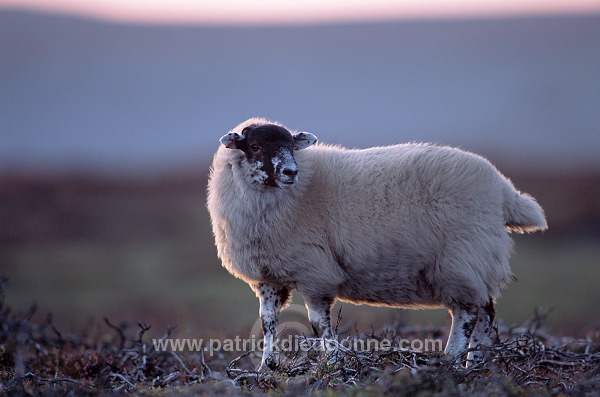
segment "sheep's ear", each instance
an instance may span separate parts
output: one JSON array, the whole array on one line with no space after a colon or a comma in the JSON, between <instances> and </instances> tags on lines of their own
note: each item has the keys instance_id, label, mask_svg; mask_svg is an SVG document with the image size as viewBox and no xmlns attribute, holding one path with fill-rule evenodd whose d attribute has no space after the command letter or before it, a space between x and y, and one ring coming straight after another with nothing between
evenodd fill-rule
<instances>
[{"instance_id":1,"label":"sheep's ear","mask_svg":"<svg viewBox=\"0 0 600 397\"><path fill-rule=\"evenodd\" d=\"M297 150L301 150L306 148L312 145L317 142L317 137L314 135L310 133L306 132L299 132L295 134L293 134L294 142L294 149Z\"/></svg>"},{"instance_id":2,"label":"sheep's ear","mask_svg":"<svg viewBox=\"0 0 600 397\"><path fill-rule=\"evenodd\" d=\"M233 149L241 149L240 145L241 141L242 143L246 138L242 135L233 132L225 135L220 138L220 143L224 145L226 148Z\"/></svg>"}]
</instances>

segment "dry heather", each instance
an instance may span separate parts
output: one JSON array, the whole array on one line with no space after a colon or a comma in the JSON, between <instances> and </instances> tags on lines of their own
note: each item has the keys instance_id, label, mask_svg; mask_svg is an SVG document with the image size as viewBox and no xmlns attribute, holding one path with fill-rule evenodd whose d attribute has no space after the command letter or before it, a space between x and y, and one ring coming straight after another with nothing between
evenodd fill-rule
<instances>
[{"instance_id":1,"label":"dry heather","mask_svg":"<svg viewBox=\"0 0 600 397\"><path fill-rule=\"evenodd\" d=\"M518 329L503 329L498 333L499 343L491 349L489 362L466 369L460 362L447 362L442 355L401 349L397 345L384 349L359 352L347 349L341 349L335 362L313 350L295 352L283 359L278 370L258 373L252 369L257 359L250 353L243 354L222 352L206 357L203 352L157 352L146 332L151 328L144 323L115 325L107 319L96 335L65 335L55 327L50 316L40 324L32 321L34 310L24 313L15 313L3 305L0 310L0 394L37 395L203 395L339 395L343 396L393 394L397 395L480 396L560 395L571 396L599 395L600 391L600 332L591 332L585 340L552 337L541 329L541 316L536 316L526 327ZM353 338L384 338L394 340L439 337L444 331L436 328L402 328L361 335ZM172 332L167 330L163 338L169 337Z\"/></svg>"}]
</instances>

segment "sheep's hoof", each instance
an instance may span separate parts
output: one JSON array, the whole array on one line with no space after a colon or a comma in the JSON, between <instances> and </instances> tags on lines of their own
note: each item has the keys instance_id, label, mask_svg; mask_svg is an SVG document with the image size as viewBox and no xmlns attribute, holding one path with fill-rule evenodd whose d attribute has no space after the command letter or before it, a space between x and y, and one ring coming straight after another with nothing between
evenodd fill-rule
<instances>
[{"instance_id":1,"label":"sheep's hoof","mask_svg":"<svg viewBox=\"0 0 600 397\"><path fill-rule=\"evenodd\" d=\"M259 371L265 369L265 366L271 370L273 370L273 371L277 369L279 365L278 365L277 361L273 356L269 356L260 367L259 370Z\"/></svg>"},{"instance_id":2,"label":"sheep's hoof","mask_svg":"<svg viewBox=\"0 0 600 397\"><path fill-rule=\"evenodd\" d=\"M472 351L468 353L467 357L466 366L467 368L483 364L488 362L490 358L489 356L489 352L485 350L485 348L480 347L480 350Z\"/></svg>"}]
</instances>

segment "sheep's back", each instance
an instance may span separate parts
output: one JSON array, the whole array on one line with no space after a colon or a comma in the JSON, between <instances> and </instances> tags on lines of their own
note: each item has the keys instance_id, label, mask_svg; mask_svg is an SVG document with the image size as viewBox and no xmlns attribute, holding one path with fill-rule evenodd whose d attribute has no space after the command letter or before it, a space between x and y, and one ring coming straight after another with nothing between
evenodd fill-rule
<instances>
[{"instance_id":1,"label":"sheep's back","mask_svg":"<svg viewBox=\"0 0 600 397\"><path fill-rule=\"evenodd\" d=\"M424 270L432 283L463 279L479 292L483 299L498 294L500 285L509 283L512 278L508 264L511 242L504 228L502 200L508 181L486 160L479 156L453 148L422 144L407 144L388 147L359 150L349 150L321 145L306 151L305 155L311 157L313 169L311 186L302 202L319 207L308 211L317 214L326 223L325 229L337 261L348 272L354 274L376 271L387 276L385 281Z\"/></svg>"}]
</instances>

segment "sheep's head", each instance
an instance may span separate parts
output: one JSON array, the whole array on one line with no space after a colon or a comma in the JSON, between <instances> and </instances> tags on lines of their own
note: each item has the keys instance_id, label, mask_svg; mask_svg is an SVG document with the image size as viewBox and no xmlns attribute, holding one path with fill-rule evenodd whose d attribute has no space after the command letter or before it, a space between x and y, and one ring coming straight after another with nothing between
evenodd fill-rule
<instances>
[{"instance_id":1,"label":"sheep's head","mask_svg":"<svg viewBox=\"0 0 600 397\"><path fill-rule=\"evenodd\" d=\"M227 148L240 150L244 153L243 168L247 171L249 179L256 184L282 188L289 187L298 181L298 166L294 158L294 150L300 150L310 146L318 140L315 135L305 132L291 133L284 127L274 124L250 124L242 129L241 133L231 132L220 138L220 142Z\"/></svg>"}]
</instances>

